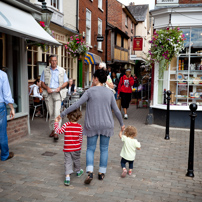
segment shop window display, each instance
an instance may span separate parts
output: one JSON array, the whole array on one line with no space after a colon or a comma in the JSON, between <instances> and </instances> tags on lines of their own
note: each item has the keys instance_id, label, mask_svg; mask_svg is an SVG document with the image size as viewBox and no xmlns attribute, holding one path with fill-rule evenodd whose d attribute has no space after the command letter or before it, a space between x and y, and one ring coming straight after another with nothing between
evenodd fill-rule
<instances>
[{"instance_id":1,"label":"shop window display","mask_svg":"<svg viewBox=\"0 0 202 202\"><path fill-rule=\"evenodd\" d=\"M186 39L184 46L185 46L184 50L180 53L178 57L174 58L171 62L170 66L165 70L163 75L158 77L158 104L163 104L163 95L164 89L172 91L171 100L171 105L182 106L188 106L190 103L195 102L200 106L202 106L202 28L190 28L188 29L181 29L185 35Z\"/></svg>"}]
</instances>

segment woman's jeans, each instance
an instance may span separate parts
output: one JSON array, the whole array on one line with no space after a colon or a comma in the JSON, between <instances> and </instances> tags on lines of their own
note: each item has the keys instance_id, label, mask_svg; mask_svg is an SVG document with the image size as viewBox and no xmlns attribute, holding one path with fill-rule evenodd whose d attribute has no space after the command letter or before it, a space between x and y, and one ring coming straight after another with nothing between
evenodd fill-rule
<instances>
[{"instance_id":1,"label":"woman's jeans","mask_svg":"<svg viewBox=\"0 0 202 202\"><path fill-rule=\"evenodd\" d=\"M94 154L96 147L98 136L99 135L94 135L96 136L88 137L87 138L87 143L86 160L86 172L93 172L94 164ZM105 135L100 135L100 159L99 172L102 173L106 173L108 158L108 149L110 137L104 136Z\"/></svg>"},{"instance_id":2,"label":"woman's jeans","mask_svg":"<svg viewBox=\"0 0 202 202\"><path fill-rule=\"evenodd\" d=\"M7 132L7 111L5 103L0 103L0 144L1 156L1 160L3 161L7 160L7 159L9 155L8 141Z\"/></svg>"}]
</instances>

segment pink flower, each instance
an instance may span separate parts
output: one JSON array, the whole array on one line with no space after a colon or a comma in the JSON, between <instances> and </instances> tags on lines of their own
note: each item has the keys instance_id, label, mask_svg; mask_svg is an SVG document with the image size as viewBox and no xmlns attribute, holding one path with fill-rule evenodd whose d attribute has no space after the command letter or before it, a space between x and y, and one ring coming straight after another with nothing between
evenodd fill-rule
<instances>
[{"instance_id":1,"label":"pink flower","mask_svg":"<svg viewBox=\"0 0 202 202\"><path fill-rule=\"evenodd\" d=\"M81 42L77 41L77 45L78 44Z\"/></svg>"},{"instance_id":2,"label":"pink flower","mask_svg":"<svg viewBox=\"0 0 202 202\"><path fill-rule=\"evenodd\" d=\"M43 27L45 27L45 22L41 21L40 20L40 25Z\"/></svg>"},{"instance_id":3,"label":"pink flower","mask_svg":"<svg viewBox=\"0 0 202 202\"><path fill-rule=\"evenodd\" d=\"M81 39L77 38L76 38L77 41Z\"/></svg>"},{"instance_id":4,"label":"pink flower","mask_svg":"<svg viewBox=\"0 0 202 202\"><path fill-rule=\"evenodd\" d=\"M169 30L169 26L168 28L165 30Z\"/></svg>"}]
</instances>

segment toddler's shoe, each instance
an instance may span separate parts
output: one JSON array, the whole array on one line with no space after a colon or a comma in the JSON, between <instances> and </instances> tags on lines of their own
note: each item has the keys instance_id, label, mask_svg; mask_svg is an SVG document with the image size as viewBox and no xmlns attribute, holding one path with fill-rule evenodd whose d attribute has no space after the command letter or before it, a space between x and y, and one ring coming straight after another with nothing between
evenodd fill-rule
<instances>
[{"instance_id":1,"label":"toddler's shoe","mask_svg":"<svg viewBox=\"0 0 202 202\"><path fill-rule=\"evenodd\" d=\"M131 176L132 174L132 170L129 170L128 174Z\"/></svg>"},{"instance_id":2,"label":"toddler's shoe","mask_svg":"<svg viewBox=\"0 0 202 202\"><path fill-rule=\"evenodd\" d=\"M127 171L127 169L123 169L123 171L121 175L122 178L126 177Z\"/></svg>"},{"instance_id":3,"label":"toddler's shoe","mask_svg":"<svg viewBox=\"0 0 202 202\"><path fill-rule=\"evenodd\" d=\"M77 171L77 177L80 177L84 172L81 168L79 174Z\"/></svg>"},{"instance_id":4,"label":"toddler's shoe","mask_svg":"<svg viewBox=\"0 0 202 202\"><path fill-rule=\"evenodd\" d=\"M66 180L65 178L64 184L67 186L71 185L70 184L70 180Z\"/></svg>"}]
</instances>

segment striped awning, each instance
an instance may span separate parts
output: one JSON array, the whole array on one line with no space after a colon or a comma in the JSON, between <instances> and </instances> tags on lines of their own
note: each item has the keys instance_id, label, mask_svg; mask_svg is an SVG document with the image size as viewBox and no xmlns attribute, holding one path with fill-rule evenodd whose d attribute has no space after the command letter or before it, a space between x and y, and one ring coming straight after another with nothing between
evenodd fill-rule
<instances>
[{"instance_id":1,"label":"striped awning","mask_svg":"<svg viewBox=\"0 0 202 202\"><path fill-rule=\"evenodd\" d=\"M95 54L88 52L87 53L85 56L84 61L86 64L99 64L101 61L102 63L102 61L101 57Z\"/></svg>"}]
</instances>

